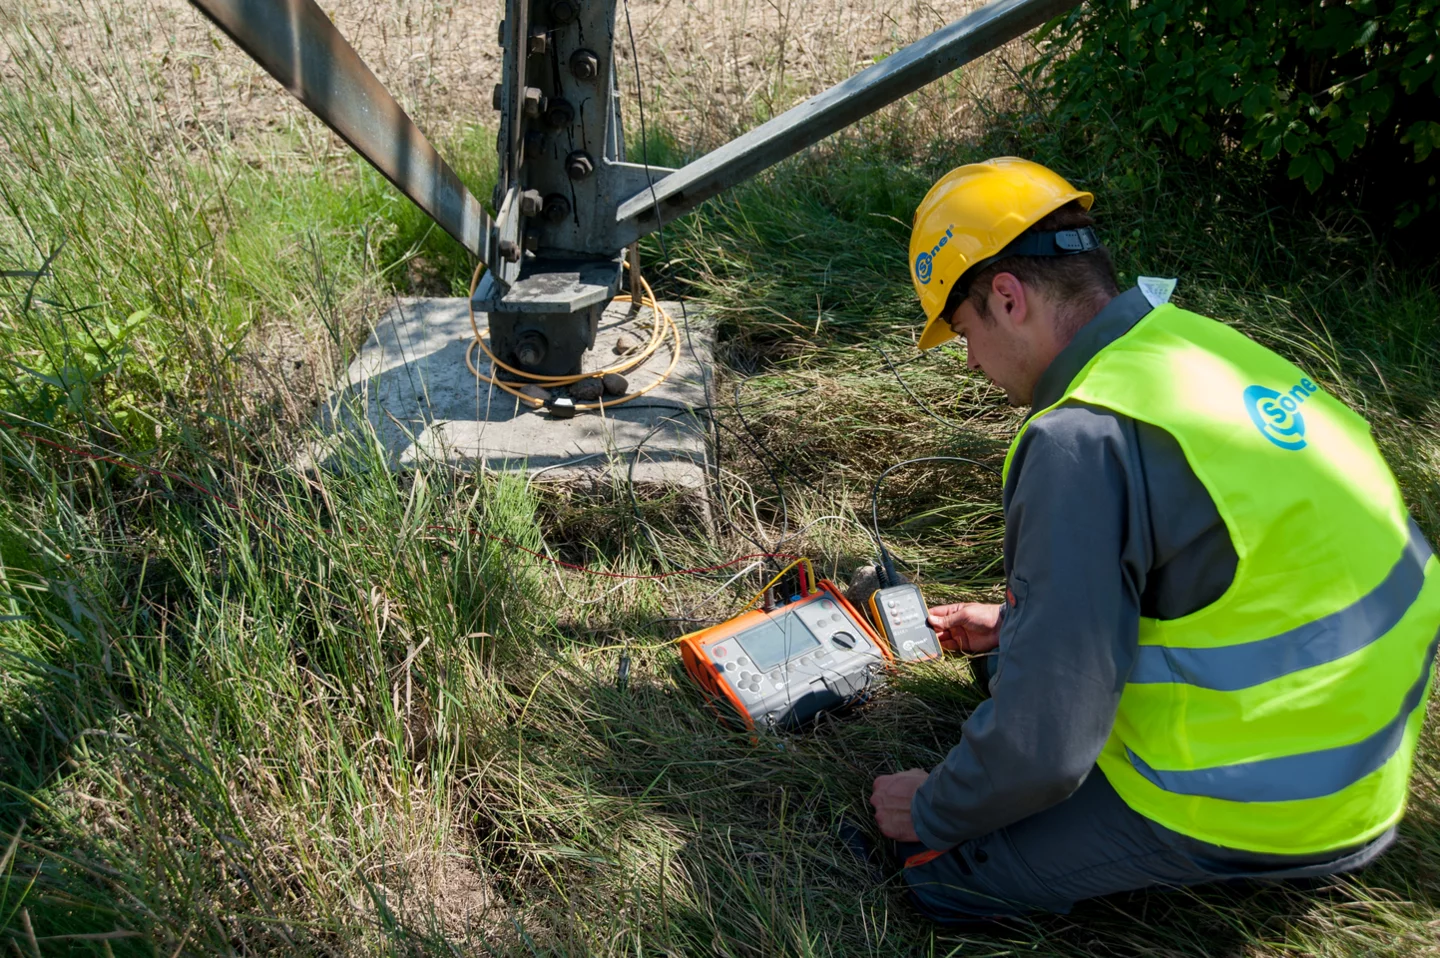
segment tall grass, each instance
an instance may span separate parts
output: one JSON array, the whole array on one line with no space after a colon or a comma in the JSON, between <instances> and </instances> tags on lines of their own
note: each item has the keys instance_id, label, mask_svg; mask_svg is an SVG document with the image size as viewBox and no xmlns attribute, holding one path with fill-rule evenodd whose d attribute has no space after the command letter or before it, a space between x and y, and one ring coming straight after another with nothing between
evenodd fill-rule
<instances>
[{"instance_id":1,"label":"tall grass","mask_svg":"<svg viewBox=\"0 0 1440 958\"><path fill-rule=\"evenodd\" d=\"M1019 419L951 346L916 360L917 317L904 262L909 213L934 177L958 162L1011 151L1047 161L1100 196L1101 227L1125 274L1180 275L1180 302L1236 324L1286 353L1370 419L1425 531L1440 539L1436 275L1398 266L1344 210L1275 209L1246 168L1190 169L1150 153L1101 154L1018 96L1014 112L985 112L984 136L961 140L917 102L714 202L645 247L658 283L718 318L720 472L709 516L684 497L443 470L391 476L363 434L325 469L296 469L288 450L313 436L309 403L393 295L460 292L469 273L462 253L376 177L303 123L242 137L156 102L175 93L106 39L106 9L93 8L97 59L66 51L47 18L1 13L14 81L0 87L0 269L44 273L0 279L0 338L10 359L0 391L0 948L22 955L347 954L1419 954L1440 951L1440 740L1427 728L1400 844L1369 871L1314 887L1217 888L1107 899L991 937L960 936L919 922L892 880L869 873L832 835L842 816L862 820L873 774L940 761L979 695L960 661L906 671L859 713L796 736L752 738L721 726L682 673L670 639L699 622L734 613L762 572L756 563L644 582L565 573L533 552L613 572L662 573L758 551L802 551L842 579L870 555L869 486L883 468L907 456L952 453L996 461ZM878 514L887 539L932 600L993 595L999 580L999 483L981 470L917 464L885 485ZM480 196L490 173L485 130L455 125L443 143ZM675 162L718 132L674 119L649 143L651 163ZM770 62L766 111L812 81ZM673 106L695 77L666 77ZM289 374L297 358L318 371L304 382Z\"/></svg>"},{"instance_id":2,"label":"tall grass","mask_svg":"<svg viewBox=\"0 0 1440 958\"><path fill-rule=\"evenodd\" d=\"M237 150L219 126L195 126L169 108L166 88L126 49L116 47L109 17L122 14L102 6L85 11L95 19L81 39L93 47L90 63L70 54L51 23L21 7L0 19L14 81L0 85L0 213L0 341L12 362L0 377L7 408L41 423L84 420L107 437L148 438L171 447L192 438L214 441L214 417L260 430L276 410L276 386L295 385L294 368L308 367L299 403L313 402L316 383L355 345L393 290L457 291L464 272L464 253L355 157L306 145L312 130L291 127ZM478 148L485 132L461 128L447 145L464 160L459 169L479 190L493 174L493 152ZM277 336L283 348L268 357L287 374L253 365ZM236 360L249 360L252 374L237 376ZM196 419L197 398L211 419Z\"/></svg>"}]
</instances>

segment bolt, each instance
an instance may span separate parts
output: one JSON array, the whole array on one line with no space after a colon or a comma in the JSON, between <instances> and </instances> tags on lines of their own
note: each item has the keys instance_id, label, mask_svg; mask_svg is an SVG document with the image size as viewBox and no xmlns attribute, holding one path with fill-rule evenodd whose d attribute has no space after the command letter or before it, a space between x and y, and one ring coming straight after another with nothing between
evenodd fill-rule
<instances>
[{"instance_id":1,"label":"bolt","mask_svg":"<svg viewBox=\"0 0 1440 958\"><path fill-rule=\"evenodd\" d=\"M514 348L514 354L518 364L522 366L537 366L544 360L546 352L545 344L538 334L532 333L525 333L519 339Z\"/></svg>"},{"instance_id":2,"label":"bolt","mask_svg":"<svg viewBox=\"0 0 1440 958\"><path fill-rule=\"evenodd\" d=\"M575 109L566 99L559 97L553 97L548 99L544 109L546 124L556 129L570 126L575 120Z\"/></svg>"},{"instance_id":3,"label":"bolt","mask_svg":"<svg viewBox=\"0 0 1440 958\"><path fill-rule=\"evenodd\" d=\"M502 84L495 84L492 95L492 103L493 107L496 111L500 111L503 107L503 89Z\"/></svg>"},{"instance_id":4,"label":"bolt","mask_svg":"<svg viewBox=\"0 0 1440 958\"><path fill-rule=\"evenodd\" d=\"M543 204L542 195L536 190L525 190L520 195L520 211L523 216L532 217L540 214Z\"/></svg>"},{"instance_id":5,"label":"bolt","mask_svg":"<svg viewBox=\"0 0 1440 958\"><path fill-rule=\"evenodd\" d=\"M530 252L536 252L539 247L540 235L538 230L530 229L523 232L522 242L524 249Z\"/></svg>"},{"instance_id":6,"label":"bolt","mask_svg":"<svg viewBox=\"0 0 1440 958\"><path fill-rule=\"evenodd\" d=\"M506 42L507 26L506 21L502 19L498 25L498 30L497 43L501 48L505 48Z\"/></svg>"},{"instance_id":7,"label":"bolt","mask_svg":"<svg viewBox=\"0 0 1440 958\"><path fill-rule=\"evenodd\" d=\"M573 75L580 80L590 80L598 76L599 70L599 59L596 53L586 49L578 49L570 59L570 68Z\"/></svg>"},{"instance_id":8,"label":"bolt","mask_svg":"<svg viewBox=\"0 0 1440 958\"><path fill-rule=\"evenodd\" d=\"M521 251L519 247L515 242L508 240L501 240L498 246L499 255L504 261L512 263L516 262L520 259Z\"/></svg>"},{"instance_id":9,"label":"bolt","mask_svg":"<svg viewBox=\"0 0 1440 958\"><path fill-rule=\"evenodd\" d=\"M565 163L567 175L573 180L580 180L589 176L594 170L594 163L589 154L582 150L573 152L567 156Z\"/></svg>"},{"instance_id":10,"label":"bolt","mask_svg":"<svg viewBox=\"0 0 1440 958\"><path fill-rule=\"evenodd\" d=\"M548 49L548 37L546 31L542 28L534 28L528 37L527 50L530 55L544 55Z\"/></svg>"},{"instance_id":11,"label":"bolt","mask_svg":"<svg viewBox=\"0 0 1440 958\"><path fill-rule=\"evenodd\" d=\"M550 4L549 11L551 20L558 24L567 24L575 20L579 13L578 0L555 0Z\"/></svg>"},{"instance_id":12,"label":"bolt","mask_svg":"<svg viewBox=\"0 0 1440 958\"><path fill-rule=\"evenodd\" d=\"M525 115L532 118L540 115L545 105L545 98L539 88L533 87L524 87L522 99L522 108Z\"/></svg>"},{"instance_id":13,"label":"bolt","mask_svg":"<svg viewBox=\"0 0 1440 958\"><path fill-rule=\"evenodd\" d=\"M567 197L559 193L552 193L545 197L541 214L544 219L553 224L557 224L564 221L570 214L570 203Z\"/></svg>"}]
</instances>

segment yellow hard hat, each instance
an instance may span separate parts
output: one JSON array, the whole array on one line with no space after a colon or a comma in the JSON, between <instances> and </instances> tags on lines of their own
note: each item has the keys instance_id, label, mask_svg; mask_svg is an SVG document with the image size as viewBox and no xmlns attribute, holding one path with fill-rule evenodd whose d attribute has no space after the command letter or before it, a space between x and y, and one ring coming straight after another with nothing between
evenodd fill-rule
<instances>
[{"instance_id":1,"label":"yellow hard hat","mask_svg":"<svg viewBox=\"0 0 1440 958\"><path fill-rule=\"evenodd\" d=\"M1077 199L1087 211L1093 203L1093 194L1077 190L1062 177L1040 164L1014 157L1001 157L959 167L946 174L931 188L916 210L909 247L910 268L913 282L928 321L918 344L925 351L954 337L943 309L952 290L966 272L1001 253L1030 226L1067 203ZM1045 255L1035 250L1014 250L1006 255ZM1093 240L1093 232L1085 241L1087 249Z\"/></svg>"}]
</instances>

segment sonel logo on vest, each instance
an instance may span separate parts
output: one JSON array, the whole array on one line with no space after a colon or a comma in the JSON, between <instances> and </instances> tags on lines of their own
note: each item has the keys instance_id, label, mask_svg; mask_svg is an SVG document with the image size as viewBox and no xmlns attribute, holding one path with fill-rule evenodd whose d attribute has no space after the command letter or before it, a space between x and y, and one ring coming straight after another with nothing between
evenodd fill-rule
<instances>
[{"instance_id":1,"label":"sonel logo on vest","mask_svg":"<svg viewBox=\"0 0 1440 958\"><path fill-rule=\"evenodd\" d=\"M931 278L933 270L933 259L948 242L953 235L953 223L932 249L927 252L922 252L917 255L915 262L915 273L917 278L922 285L928 284Z\"/></svg>"},{"instance_id":2,"label":"sonel logo on vest","mask_svg":"<svg viewBox=\"0 0 1440 958\"><path fill-rule=\"evenodd\" d=\"M1251 385L1244 390L1243 401L1251 419L1259 431L1272 443L1286 450L1300 450L1306 446L1304 417L1298 410L1310 395L1318 391L1318 386L1305 377L1285 394L1260 385Z\"/></svg>"}]
</instances>

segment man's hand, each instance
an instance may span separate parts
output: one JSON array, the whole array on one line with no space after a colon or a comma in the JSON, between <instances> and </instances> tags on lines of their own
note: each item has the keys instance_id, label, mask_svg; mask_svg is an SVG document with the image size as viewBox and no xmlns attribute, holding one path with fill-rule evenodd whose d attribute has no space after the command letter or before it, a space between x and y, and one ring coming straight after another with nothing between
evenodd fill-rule
<instances>
[{"instance_id":1,"label":"man's hand","mask_svg":"<svg viewBox=\"0 0 1440 958\"><path fill-rule=\"evenodd\" d=\"M915 794L928 778L928 772L917 768L890 775L876 777L870 802L875 808L875 817L883 835L894 840L904 842L918 842L919 838L914 829L911 814L911 803Z\"/></svg>"},{"instance_id":2,"label":"man's hand","mask_svg":"<svg viewBox=\"0 0 1440 958\"><path fill-rule=\"evenodd\" d=\"M953 651L961 651L972 654L990 652L999 646L999 623L1002 605L998 603L957 603L929 609L928 623L936 632L942 646Z\"/></svg>"}]
</instances>

